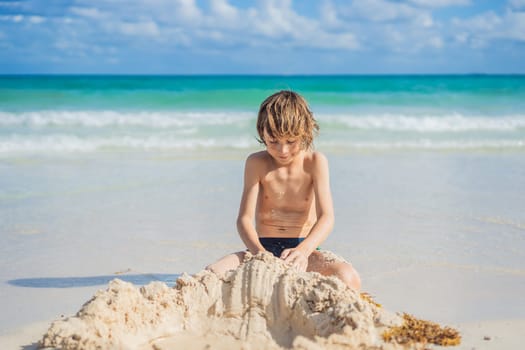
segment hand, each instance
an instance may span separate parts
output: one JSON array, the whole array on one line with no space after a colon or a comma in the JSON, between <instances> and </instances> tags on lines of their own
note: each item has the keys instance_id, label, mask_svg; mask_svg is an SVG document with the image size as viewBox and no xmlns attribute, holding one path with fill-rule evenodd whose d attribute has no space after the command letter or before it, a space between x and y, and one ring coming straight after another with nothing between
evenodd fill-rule
<instances>
[{"instance_id":1,"label":"hand","mask_svg":"<svg viewBox=\"0 0 525 350\"><path fill-rule=\"evenodd\" d=\"M291 248L289 249L285 249L282 253L280 257L282 259L293 267L300 271L306 271L308 264L308 257L302 250L295 248Z\"/></svg>"}]
</instances>

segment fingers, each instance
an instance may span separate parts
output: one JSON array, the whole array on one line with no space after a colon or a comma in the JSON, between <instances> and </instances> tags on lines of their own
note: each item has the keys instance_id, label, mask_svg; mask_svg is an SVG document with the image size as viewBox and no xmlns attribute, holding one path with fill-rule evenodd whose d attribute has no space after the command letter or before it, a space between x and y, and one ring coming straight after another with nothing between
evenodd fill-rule
<instances>
[{"instance_id":1,"label":"fingers","mask_svg":"<svg viewBox=\"0 0 525 350\"><path fill-rule=\"evenodd\" d=\"M285 260L286 262L286 260L289 256L292 251L292 249L285 249L281 254L280 258Z\"/></svg>"},{"instance_id":2,"label":"fingers","mask_svg":"<svg viewBox=\"0 0 525 350\"><path fill-rule=\"evenodd\" d=\"M285 249L281 255L281 258L286 262L297 269L301 271L306 271L308 260L307 258L301 251L293 249Z\"/></svg>"},{"instance_id":3,"label":"fingers","mask_svg":"<svg viewBox=\"0 0 525 350\"><path fill-rule=\"evenodd\" d=\"M297 251L293 249L286 249L282 252L281 257L281 258L285 260L285 262L291 263L297 259L300 255L301 254Z\"/></svg>"}]
</instances>

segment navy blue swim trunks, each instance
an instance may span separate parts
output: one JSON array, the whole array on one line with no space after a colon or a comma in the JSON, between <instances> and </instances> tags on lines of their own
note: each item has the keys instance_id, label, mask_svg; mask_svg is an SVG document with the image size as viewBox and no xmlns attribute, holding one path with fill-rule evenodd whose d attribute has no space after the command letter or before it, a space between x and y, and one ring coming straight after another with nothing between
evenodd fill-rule
<instances>
[{"instance_id":1,"label":"navy blue swim trunks","mask_svg":"<svg viewBox=\"0 0 525 350\"><path fill-rule=\"evenodd\" d=\"M281 256L282 252L286 249L290 248L294 248L305 239L303 238L291 238L269 237L259 237L260 242L267 251L271 252L274 256L279 257Z\"/></svg>"}]
</instances>

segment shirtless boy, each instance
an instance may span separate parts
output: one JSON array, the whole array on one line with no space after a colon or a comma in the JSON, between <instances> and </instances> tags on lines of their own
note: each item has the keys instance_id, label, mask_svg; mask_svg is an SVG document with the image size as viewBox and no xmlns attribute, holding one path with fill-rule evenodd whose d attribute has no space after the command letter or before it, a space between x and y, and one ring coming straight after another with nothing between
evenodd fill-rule
<instances>
[{"instance_id":1,"label":"shirtless boy","mask_svg":"<svg viewBox=\"0 0 525 350\"><path fill-rule=\"evenodd\" d=\"M326 275L335 275L351 288L359 290L361 285L359 275L349 263L329 252L317 249L332 230L334 222L333 206L329 180L329 172L327 158L322 154L312 150L313 139L319 128L305 100L297 93L290 91L280 91L267 98L260 106L257 123L257 129L261 142L266 146L266 150L252 154L246 159L243 190L237 222L238 233L252 255L266 250L287 262L290 266L302 271L314 271ZM226 256L206 268L221 275L227 271L238 267L243 260L245 252L238 252Z\"/></svg>"}]
</instances>

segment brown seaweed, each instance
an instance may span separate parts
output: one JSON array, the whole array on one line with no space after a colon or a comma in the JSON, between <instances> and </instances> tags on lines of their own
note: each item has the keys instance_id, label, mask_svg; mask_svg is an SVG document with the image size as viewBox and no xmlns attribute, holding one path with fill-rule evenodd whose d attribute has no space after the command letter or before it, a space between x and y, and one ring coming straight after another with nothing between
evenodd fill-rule
<instances>
[{"instance_id":1,"label":"brown seaweed","mask_svg":"<svg viewBox=\"0 0 525 350\"><path fill-rule=\"evenodd\" d=\"M403 318L404 321L402 325L389 328L382 335L383 339L388 342L393 342L401 344L428 343L444 346L452 346L459 345L461 341L460 333L456 330L450 327L441 327L439 324L429 321L418 319L411 315L404 313Z\"/></svg>"}]
</instances>

